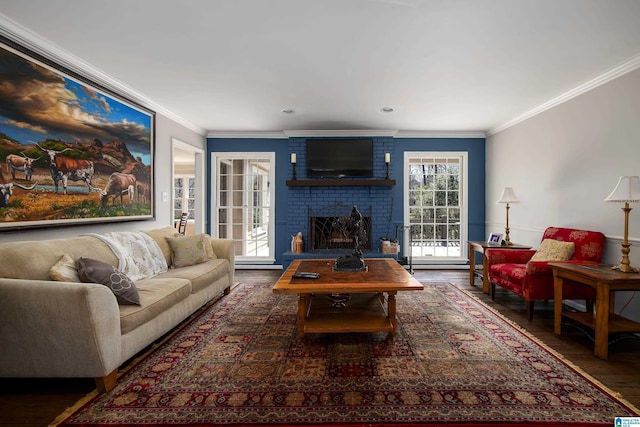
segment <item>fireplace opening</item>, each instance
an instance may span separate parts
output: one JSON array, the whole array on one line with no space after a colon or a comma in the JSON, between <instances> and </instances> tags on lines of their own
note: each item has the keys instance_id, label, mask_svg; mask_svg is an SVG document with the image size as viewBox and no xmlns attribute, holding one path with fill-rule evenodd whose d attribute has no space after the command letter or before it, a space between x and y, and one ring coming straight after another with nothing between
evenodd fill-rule
<instances>
[{"instance_id":1,"label":"fireplace opening","mask_svg":"<svg viewBox=\"0 0 640 427\"><path fill-rule=\"evenodd\" d=\"M349 216L352 206L338 204L324 207L314 212L309 208L308 222L309 226L309 238L308 247L310 252L345 253L350 253L354 248L354 241L353 236L344 234L334 227L334 223L340 218ZM362 251L371 250L371 207L363 209L357 207L363 217L363 222L367 235L367 240L361 244Z\"/></svg>"}]
</instances>

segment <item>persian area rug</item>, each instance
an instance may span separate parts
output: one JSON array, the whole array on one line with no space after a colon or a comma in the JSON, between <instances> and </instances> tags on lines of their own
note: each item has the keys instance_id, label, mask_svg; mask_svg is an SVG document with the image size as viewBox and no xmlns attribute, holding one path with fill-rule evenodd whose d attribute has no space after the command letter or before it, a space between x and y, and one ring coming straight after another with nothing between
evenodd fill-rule
<instances>
[{"instance_id":1,"label":"persian area rug","mask_svg":"<svg viewBox=\"0 0 640 427\"><path fill-rule=\"evenodd\" d=\"M270 284L236 286L230 295L209 306L168 340L145 356L119 378L115 389L109 393L91 396L61 417L60 426L205 426L236 425L285 426L300 425L385 426L496 425L509 426L530 425L545 426L612 425L616 416L637 416L637 409L617 398L602 386L583 375L525 332L453 284L426 282L424 291L399 293L397 302L400 329L391 340L387 334L311 334L300 340L296 333L297 299L292 295L274 295Z\"/></svg>"}]
</instances>

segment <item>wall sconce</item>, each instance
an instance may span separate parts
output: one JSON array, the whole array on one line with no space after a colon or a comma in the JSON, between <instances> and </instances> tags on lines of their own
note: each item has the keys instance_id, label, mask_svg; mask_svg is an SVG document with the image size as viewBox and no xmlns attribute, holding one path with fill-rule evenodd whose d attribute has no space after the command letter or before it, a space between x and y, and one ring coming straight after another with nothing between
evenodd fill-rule
<instances>
[{"instance_id":1,"label":"wall sconce","mask_svg":"<svg viewBox=\"0 0 640 427\"><path fill-rule=\"evenodd\" d=\"M389 173L390 157L390 153L385 153L386 174L386 179L389 179Z\"/></svg>"},{"instance_id":2,"label":"wall sconce","mask_svg":"<svg viewBox=\"0 0 640 427\"><path fill-rule=\"evenodd\" d=\"M293 170L292 176L292 180L296 180L297 179L296 174L296 169L297 157L296 153L291 153L291 162Z\"/></svg>"},{"instance_id":3,"label":"wall sconce","mask_svg":"<svg viewBox=\"0 0 640 427\"><path fill-rule=\"evenodd\" d=\"M505 237L505 245L512 245L509 235L509 203L519 203L519 200L515 194L513 188L509 187L505 187L501 196L496 203L506 203L506 214Z\"/></svg>"},{"instance_id":4,"label":"wall sconce","mask_svg":"<svg viewBox=\"0 0 640 427\"><path fill-rule=\"evenodd\" d=\"M624 238L621 251L622 257L619 265L614 266L611 268L626 273L639 273L638 269L630 266L629 256L630 250L630 245L628 241L628 221L629 213L632 209L628 204L640 202L640 178L637 176L621 176L616 186L609 196L604 200L608 202L624 202L623 212L625 217L624 222Z\"/></svg>"}]
</instances>

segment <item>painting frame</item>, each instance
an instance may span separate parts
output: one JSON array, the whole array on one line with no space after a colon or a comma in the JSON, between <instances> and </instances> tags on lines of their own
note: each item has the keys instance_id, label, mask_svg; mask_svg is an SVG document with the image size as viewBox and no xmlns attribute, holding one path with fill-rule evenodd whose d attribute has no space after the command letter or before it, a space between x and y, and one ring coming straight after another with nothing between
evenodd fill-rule
<instances>
[{"instance_id":1,"label":"painting frame","mask_svg":"<svg viewBox=\"0 0 640 427\"><path fill-rule=\"evenodd\" d=\"M156 112L63 65L61 60L54 60L27 48L5 36L0 36L0 78L4 83L0 93L0 232L102 223L155 220L155 160Z\"/></svg>"}]
</instances>

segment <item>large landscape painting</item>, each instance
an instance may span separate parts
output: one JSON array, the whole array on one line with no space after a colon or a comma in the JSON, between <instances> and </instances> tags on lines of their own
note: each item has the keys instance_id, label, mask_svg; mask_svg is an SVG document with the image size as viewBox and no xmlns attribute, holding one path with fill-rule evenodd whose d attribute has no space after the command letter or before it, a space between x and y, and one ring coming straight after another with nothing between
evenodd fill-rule
<instances>
[{"instance_id":1,"label":"large landscape painting","mask_svg":"<svg viewBox=\"0 0 640 427\"><path fill-rule=\"evenodd\" d=\"M37 227L46 227L96 222L150 219L154 216L153 185L154 113L100 89L92 83L57 65L7 42L0 44L0 207L0 231Z\"/></svg>"}]
</instances>

